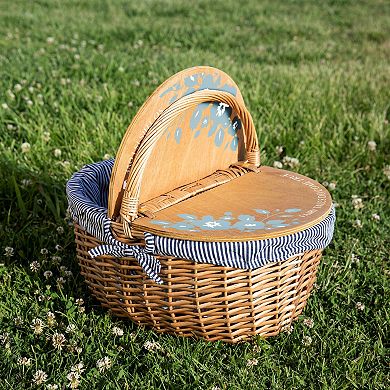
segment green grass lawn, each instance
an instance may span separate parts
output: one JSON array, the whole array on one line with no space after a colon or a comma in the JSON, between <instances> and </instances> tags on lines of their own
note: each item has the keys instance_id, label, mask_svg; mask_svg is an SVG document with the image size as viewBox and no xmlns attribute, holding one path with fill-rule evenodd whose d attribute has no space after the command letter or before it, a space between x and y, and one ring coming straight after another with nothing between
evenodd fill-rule
<instances>
[{"instance_id":1,"label":"green grass lawn","mask_svg":"<svg viewBox=\"0 0 390 390\"><path fill-rule=\"evenodd\" d=\"M0 389L63 388L77 383L77 370L81 372L79 389L386 389L390 386L389 367L390 123L390 3L386 1L152 1L0 1L0 9L0 307ZM257 126L264 164L271 165L287 156L299 159L300 164L294 170L328 184L337 207L337 223L334 239L321 263L316 288L301 319L295 323L293 331L277 337L234 346L159 335L108 315L88 293L76 262L72 228L66 215L65 183L72 173L87 163L102 160L105 155L114 156L127 126L146 97L165 79L183 68L203 64L218 67L232 76L240 88ZM66 337L62 351L52 346L57 333ZM40 379L38 369L47 373L47 381L39 386ZM284 148L279 156L278 145Z\"/></svg>"}]
</instances>

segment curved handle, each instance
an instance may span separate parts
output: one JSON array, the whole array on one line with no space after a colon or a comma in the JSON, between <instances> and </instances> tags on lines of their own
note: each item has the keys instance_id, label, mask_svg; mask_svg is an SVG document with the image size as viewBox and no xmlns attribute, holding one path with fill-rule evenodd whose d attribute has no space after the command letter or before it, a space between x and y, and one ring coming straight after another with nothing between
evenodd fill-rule
<instances>
[{"instance_id":1,"label":"curved handle","mask_svg":"<svg viewBox=\"0 0 390 390\"><path fill-rule=\"evenodd\" d=\"M175 119L177 115L203 102L221 102L230 106L237 114L241 121L243 128L247 162L258 168L260 165L260 156L257 136L252 118L249 112L244 105L238 103L235 97L229 93L221 91L209 90L206 89L192 93L181 98L168 107L155 121L149 129L139 146L134 156L122 200L120 214L122 221L125 234L131 238L130 226L130 222L137 218L139 199L143 174L147 163L154 148L164 131Z\"/></svg>"}]
</instances>

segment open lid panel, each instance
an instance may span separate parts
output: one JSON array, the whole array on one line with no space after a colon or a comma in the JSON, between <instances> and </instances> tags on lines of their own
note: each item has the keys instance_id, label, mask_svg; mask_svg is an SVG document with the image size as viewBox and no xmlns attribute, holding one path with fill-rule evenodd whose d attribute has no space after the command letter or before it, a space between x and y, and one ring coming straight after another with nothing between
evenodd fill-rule
<instances>
[{"instance_id":1,"label":"open lid panel","mask_svg":"<svg viewBox=\"0 0 390 390\"><path fill-rule=\"evenodd\" d=\"M124 192L124 183L128 183L128 175L134 163L134 156L151 128L166 110L176 104L180 108L170 114L174 116L153 147L146 163L142 168L142 187L139 191L138 202L142 203L166 192L209 175L219 169L223 169L235 162L245 159L244 140L241 122L236 111L226 104L217 100L211 101L207 99L183 109L178 105L182 98L201 90L221 91L235 98L236 103L244 107L242 96L237 86L229 76L220 70L206 66L200 66L181 71L162 83L145 102L132 121L123 139L117 154L110 184L108 211L110 218L116 219L120 213Z\"/></svg>"}]
</instances>

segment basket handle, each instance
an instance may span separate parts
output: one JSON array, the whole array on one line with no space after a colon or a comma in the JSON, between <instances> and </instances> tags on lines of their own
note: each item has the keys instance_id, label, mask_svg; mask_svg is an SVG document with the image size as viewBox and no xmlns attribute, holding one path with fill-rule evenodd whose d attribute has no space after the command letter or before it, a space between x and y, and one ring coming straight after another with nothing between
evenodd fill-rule
<instances>
[{"instance_id":1,"label":"basket handle","mask_svg":"<svg viewBox=\"0 0 390 390\"><path fill-rule=\"evenodd\" d=\"M131 238L130 223L137 218L142 179L144 171L150 156L155 146L165 130L175 119L179 114L203 102L219 102L227 104L236 112L242 123L247 162L256 167L260 167L260 156L257 135L251 115L244 105L239 103L234 96L227 92L211 90L206 89L194 92L179 99L168 107L154 122L139 145L135 153L130 170L124 191L122 201L120 212L124 233Z\"/></svg>"}]
</instances>

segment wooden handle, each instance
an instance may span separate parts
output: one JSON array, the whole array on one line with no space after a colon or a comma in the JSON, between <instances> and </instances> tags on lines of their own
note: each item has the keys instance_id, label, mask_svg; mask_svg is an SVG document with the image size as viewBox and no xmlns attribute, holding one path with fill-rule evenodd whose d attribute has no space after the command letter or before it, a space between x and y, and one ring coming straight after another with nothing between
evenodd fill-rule
<instances>
[{"instance_id":1,"label":"wooden handle","mask_svg":"<svg viewBox=\"0 0 390 390\"><path fill-rule=\"evenodd\" d=\"M243 104L239 104L234 96L227 92L211 90L206 89L198 91L180 98L165 110L155 121L149 129L140 144L134 156L123 195L120 213L125 234L131 237L130 228L130 224L138 215L138 209L141 186L144 170L151 154L157 142L160 138L165 130L175 119L179 115L188 109L196 106L203 102L219 102L227 104L236 112L242 123L246 153L246 158L248 162L256 167L260 167L260 159L258 141L257 136L251 115Z\"/></svg>"}]
</instances>

